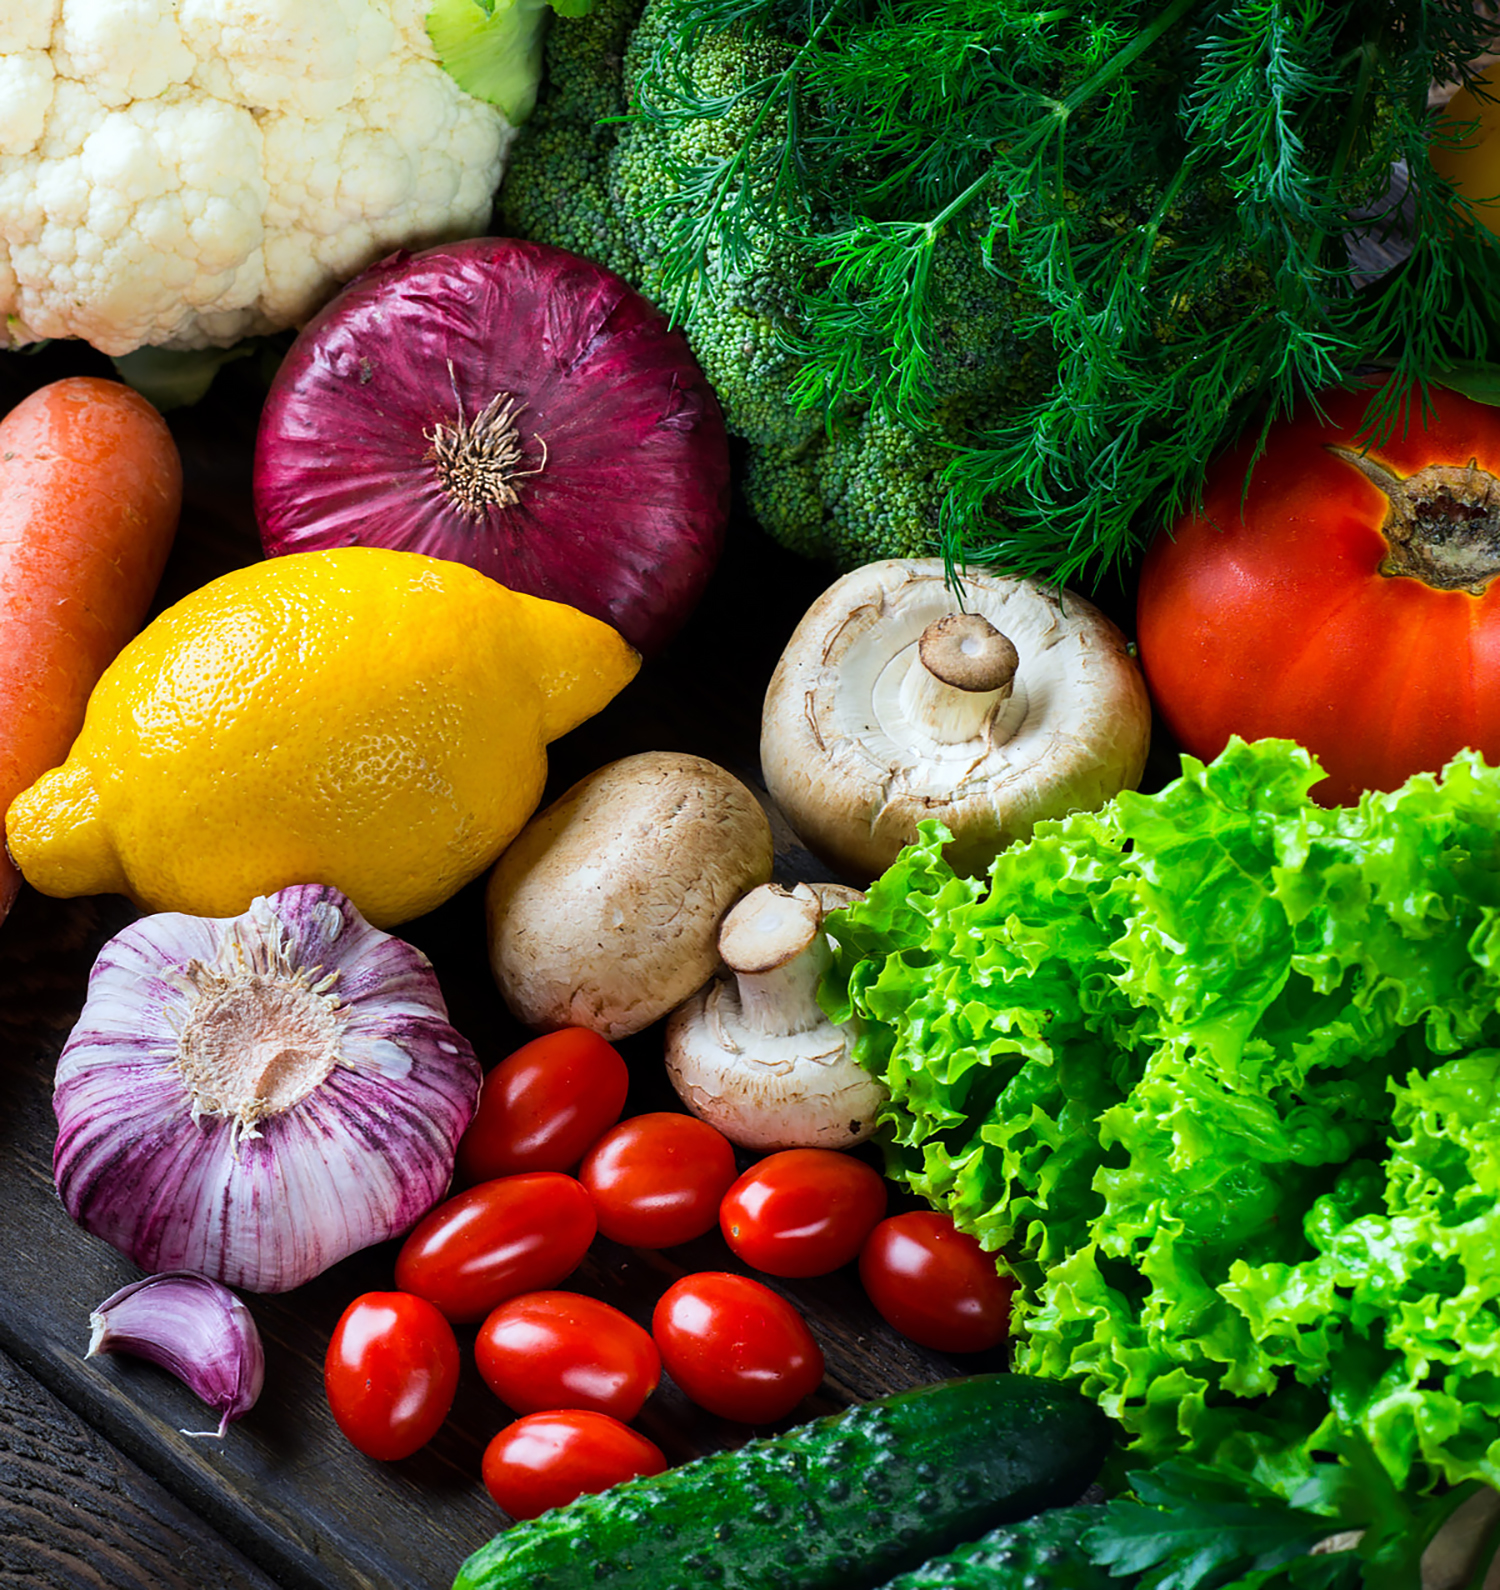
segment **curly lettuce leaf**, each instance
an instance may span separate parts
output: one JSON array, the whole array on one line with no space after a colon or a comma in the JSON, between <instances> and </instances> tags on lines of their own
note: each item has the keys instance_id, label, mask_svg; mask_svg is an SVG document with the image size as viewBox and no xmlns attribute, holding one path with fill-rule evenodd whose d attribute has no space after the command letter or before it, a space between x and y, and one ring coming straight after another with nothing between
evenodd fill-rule
<instances>
[{"instance_id":1,"label":"curly lettuce leaf","mask_svg":"<svg viewBox=\"0 0 1500 1590\"><path fill-rule=\"evenodd\" d=\"M999 856L986 881L955 877L942 858L945 831L931 823L860 902L830 921L838 949L823 992L830 1013L860 1018L856 1054L892 1091L885 1118L892 1172L955 1218L1018 1273L1016 1368L1078 1383L1123 1423L1138 1461L1184 1455L1233 1467L1289 1497L1349 1438L1364 1440L1395 1484L1420 1489L1473 1477L1500 1482L1500 1141L1485 1132L1500 1091L1500 774L1473 755L1350 808L1322 809L1307 799L1322 770L1295 745L1236 742L1208 766L1185 757L1182 777L1155 795L1123 794L1100 812L1070 816Z\"/></svg>"}]
</instances>

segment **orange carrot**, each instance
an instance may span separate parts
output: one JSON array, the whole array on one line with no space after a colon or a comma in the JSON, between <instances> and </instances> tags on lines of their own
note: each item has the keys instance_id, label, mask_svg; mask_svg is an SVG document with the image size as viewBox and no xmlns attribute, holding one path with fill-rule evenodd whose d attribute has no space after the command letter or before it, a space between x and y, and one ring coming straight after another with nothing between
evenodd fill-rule
<instances>
[{"instance_id":1,"label":"orange carrot","mask_svg":"<svg viewBox=\"0 0 1500 1590\"><path fill-rule=\"evenodd\" d=\"M181 504L182 468L175 442L157 410L131 389L113 381L79 376L59 380L31 394L0 421L0 813L42 773L61 763L82 724L88 697L101 673L147 617L174 536ZM20 876L8 856L0 856L0 922L19 890Z\"/></svg>"}]
</instances>

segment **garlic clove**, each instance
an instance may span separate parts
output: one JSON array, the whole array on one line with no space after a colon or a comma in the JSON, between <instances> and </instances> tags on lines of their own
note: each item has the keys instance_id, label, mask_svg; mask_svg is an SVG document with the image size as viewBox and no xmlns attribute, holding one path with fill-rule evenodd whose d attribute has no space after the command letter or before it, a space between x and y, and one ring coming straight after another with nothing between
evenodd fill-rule
<instances>
[{"instance_id":1,"label":"garlic clove","mask_svg":"<svg viewBox=\"0 0 1500 1590\"><path fill-rule=\"evenodd\" d=\"M139 1357L170 1372L221 1416L217 1431L181 1431L185 1435L223 1437L229 1423L242 1417L256 1403L264 1381L264 1352L258 1329L246 1305L222 1284L190 1271L169 1271L121 1287L90 1314L91 1335L86 1357L104 1353L124 1353Z\"/></svg>"},{"instance_id":2,"label":"garlic clove","mask_svg":"<svg viewBox=\"0 0 1500 1590\"><path fill-rule=\"evenodd\" d=\"M239 918L208 919L167 912L137 920L103 947L94 966L84 1007L59 1060L54 1091L56 1183L68 1214L150 1272L188 1270L243 1290L279 1293L301 1284L351 1253L409 1230L448 1190L458 1141L476 1106L481 1070L468 1042L451 1026L434 971L421 951L371 926L341 892L324 885L297 885L258 900Z\"/></svg>"}]
</instances>

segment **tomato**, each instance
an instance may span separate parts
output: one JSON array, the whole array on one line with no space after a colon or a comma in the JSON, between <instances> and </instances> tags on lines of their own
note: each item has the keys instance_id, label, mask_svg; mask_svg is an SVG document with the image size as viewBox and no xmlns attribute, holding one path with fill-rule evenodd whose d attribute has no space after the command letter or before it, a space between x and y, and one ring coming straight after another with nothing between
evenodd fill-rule
<instances>
[{"instance_id":1,"label":"tomato","mask_svg":"<svg viewBox=\"0 0 1500 1590\"><path fill-rule=\"evenodd\" d=\"M539 1172L488 1181L444 1201L420 1221L403 1242L395 1262L396 1286L430 1300L452 1322L478 1322L507 1297L556 1285L577 1267L595 1235L594 1209L588 1194L577 1179L560 1173Z\"/></svg>"},{"instance_id":2,"label":"tomato","mask_svg":"<svg viewBox=\"0 0 1500 1590\"><path fill-rule=\"evenodd\" d=\"M1373 383L1353 392L1323 394L1327 423L1305 410L1273 426L1241 507L1253 436L1209 470L1202 510L1184 518L1154 544L1142 565L1137 614L1139 648L1147 682L1163 720L1184 750L1207 761L1233 736L1293 738L1313 753L1327 774L1313 794L1328 805L1352 802L1363 789L1393 789L1418 770L1438 771L1465 745L1500 760L1500 582L1493 582L1494 514L1439 500L1447 488L1428 466L1448 466L1464 503L1493 488L1500 469L1500 410L1440 388L1432 393L1436 409L1424 425L1414 404L1410 426L1370 453L1377 481L1366 477L1354 454ZM1404 491L1433 496L1439 506L1418 511L1412 552L1397 550L1392 501ZM1477 589L1438 587L1448 577ZM1451 575L1465 544L1463 574ZM1404 489L1396 477L1422 476Z\"/></svg>"},{"instance_id":3,"label":"tomato","mask_svg":"<svg viewBox=\"0 0 1500 1590\"><path fill-rule=\"evenodd\" d=\"M611 1129L594 1145L579 1168L579 1177L595 1203L600 1234L625 1245L653 1249L674 1246L710 1232L717 1223L720 1201L738 1174L732 1144L715 1128L693 1116L674 1112L653 1112L629 1118Z\"/></svg>"},{"instance_id":4,"label":"tomato","mask_svg":"<svg viewBox=\"0 0 1500 1590\"><path fill-rule=\"evenodd\" d=\"M753 1278L725 1272L699 1272L681 1278L661 1296L653 1313L652 1331L668 1373L688 1398L713 1414L747 1423L769 1423L783 1418L822 1384L824 1356L799 1312L781 1296Z\"/></svg>"},{"instance_id":5,"label":"tomato","mask_svg":"<svg viewBox=\"0 0 1500 1590\"><path fill-rule=\"evenodd\" d=\"M538 1291L511 1298L492 1311L478 1331L475 1346L477 1366L488 1387L517 1414L560 1409L588 1409L629 1422L660 1383L661 1359L649 1332L616 1308L590 1296L560 1291Z\"/></svg>"},{"instance_id":6,"label":"tomato","mask_svg":"<svg viewBox=\"0 0 1500 1590\"><path fill-rule=\"evenodd\" d=\"M887 1210L887 1187L881 1175L861 1159L829 1149L797 1148L771 1154L748 1169L730 1188L720 1206L720 1225L726 1241L737 1257L758 1270L780 1277L809 1277L828 1273L855 1260L867 1235Z\"/></svg>"},{"instance_id":7,"label":"tomato","mask_svg":"<svg viewBox=\"0 0 1500 1590\"><path fill-rule=\"evenodd\" d=\"M599 1033L573 1026L534 1039L497 1064L485 1077L476 1113L457 1149L458 1180L467 1184L523 1172L572 1170L599 1136L619 1119L625 1104L629 1083L628 1067L620 1054Z\"/></svg>"},{"instance_id":8,"label":"tomato","mask_svg":"<svg viewBox=\"0 0 1500 1590\"><path fill-rule=\"evenodd\" d=\"M335 1326L325 1357L325 1390L333 1418L347 1439L363 1454L378 1461L394 1461L411 1455L435 1435L452 1406L459 1376L460 1354L452 1326L430 1302L408 1293L398 1291L365 1293L350 1304Z\"/></svg>"},{"instance_id":9,"label":"tomato","mask_svg":"<svg viewBox=\"0 0 1500 1590\"><path fill-rule=\"evenodd\" d=\"M975 1238L958 1230L949 1216L935 1211L915 1211L886 1218L873 1229L860 1254L859 1269L862 1283L873 1305L891 1327L920 1345L944 1352L962 1353L982 1351L998 1345L1008 1333L1013 1282L999 1274L994 1258L984 1252Z\"/></svg>"},{"instance_id":10,"label":"tomato","mask_svg":"<svg viewBox=\"0 0 1500 1590\"><path fill-rule=\"evenodd\" d=\"M668 1465L660 1449L646 1437L610 1415L588 1410L562 1410L529 1414L502 1429L489 1443L482 1458L482 1480L495 1503L515 1520L526 1519L631 1478L662 1473Z\"/></svg>"},{"instance_id":11,"label":"tomato","mask_svg":"<svg viewBox=\"0 0 1500 1590\"><path fill-rule=\"evenodd\" d=\"M1482 98L1468 85L1458 88L1441 115L1448 125L1439 127L1439 134L1428 148L1434 169L1453 183L1458 194L1475 206L1475 219L1490 232L1500 234L1500 186L1500 105L1494 96L1500 93L1500 82L1492 77L1481 77L1476 81L1489 98Z\"/></svg>"}]
</instances>

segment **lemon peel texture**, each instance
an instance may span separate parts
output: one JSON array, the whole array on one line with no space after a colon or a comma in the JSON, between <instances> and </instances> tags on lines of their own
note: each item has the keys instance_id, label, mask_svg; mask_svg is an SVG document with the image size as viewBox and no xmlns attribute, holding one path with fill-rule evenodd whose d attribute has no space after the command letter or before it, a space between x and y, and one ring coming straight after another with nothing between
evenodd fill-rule
<instances>
[{"instance_id":1,"label":"lemon peel texture","mask_svg":"<svg viewBox=\"0 0 1500 1590\"><path fill-rule=\"evenodd\" d=\"M225 917L292 883L323 883L342 889L373 924L386 928L430 911L489 867L534 811L545 787L547 744L599 711L634 677L641 659L613 628L566 605L519 593L462 565L409 552L354 547L278 557L231 572L190 594L147 626L102 676L69 757L14 800L6 817L6 844L29 884L51 896L121 892L143 909Z\"/></svg>"}]
</instances>

